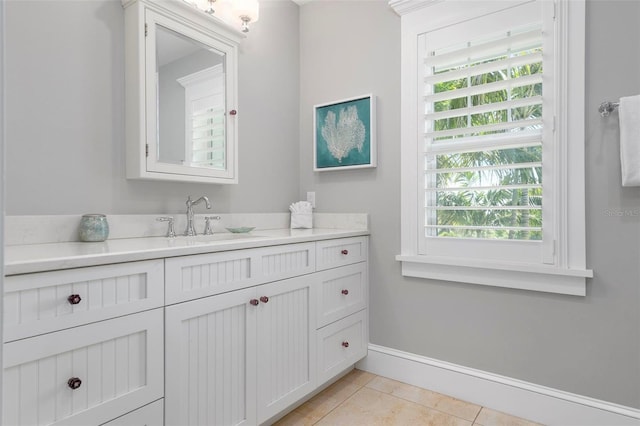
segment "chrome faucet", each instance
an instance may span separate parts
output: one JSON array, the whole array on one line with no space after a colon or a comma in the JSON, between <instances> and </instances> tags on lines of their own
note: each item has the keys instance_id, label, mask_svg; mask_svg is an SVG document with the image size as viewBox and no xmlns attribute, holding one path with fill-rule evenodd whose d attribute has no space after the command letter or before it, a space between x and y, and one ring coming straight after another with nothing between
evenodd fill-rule
<instances>
[{"instance_id":1,"label":"chrome faucet","mask_svg":"<svg viewBox=\"0 0 640 426\"><path fill-rule=\"evenodd\" d=\"M197 235L194 226L194 215L193 206L198 204L203 201L206 203L206 208L211 210L211 205L209 199L205 196L203 196L194 201L191 200L191 196L189 196L186 202L187 208L187 213L186 211L187 219L187 227L185 233L186 236L193 236Z\"/></svg>"}]
</instances>

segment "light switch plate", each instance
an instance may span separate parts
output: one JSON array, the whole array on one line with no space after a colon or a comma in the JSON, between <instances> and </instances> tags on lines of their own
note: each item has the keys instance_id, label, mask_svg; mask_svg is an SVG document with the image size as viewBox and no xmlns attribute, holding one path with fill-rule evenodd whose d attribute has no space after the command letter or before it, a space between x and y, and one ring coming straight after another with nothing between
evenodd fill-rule
<instances>
[{"instance_id":1,"label":"light switch plate","mask_svg":"<svg viewBox=\"0 0 640 426\"><path fill-rule=\"evenodd\" d=\"M316 208L316 197L315 192L307 192L307 201L310 202L313 208Z\"/></svg>"}]
</instances>

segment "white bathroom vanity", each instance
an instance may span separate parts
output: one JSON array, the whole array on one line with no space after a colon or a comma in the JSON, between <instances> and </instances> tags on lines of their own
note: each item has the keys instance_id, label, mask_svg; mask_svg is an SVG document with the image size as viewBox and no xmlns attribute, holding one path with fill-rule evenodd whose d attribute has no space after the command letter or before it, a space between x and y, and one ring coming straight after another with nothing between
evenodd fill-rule
<instances>
[{"instance_id":1,"label":"white bathroom vanity","mask_svg":"<svg viewBox=\"0 0 640 426\"><path fill-rule=\"evenodd\" d=\"M368 339L368 231L364 229L261 229L242 236L218 233L211 236L121 238L95 243L63 242L7 245L4 303L4 424L19 425L42 424L176 425L263 424L276 419L350 368L366 355Z\"/></svg>"}]
</instances>

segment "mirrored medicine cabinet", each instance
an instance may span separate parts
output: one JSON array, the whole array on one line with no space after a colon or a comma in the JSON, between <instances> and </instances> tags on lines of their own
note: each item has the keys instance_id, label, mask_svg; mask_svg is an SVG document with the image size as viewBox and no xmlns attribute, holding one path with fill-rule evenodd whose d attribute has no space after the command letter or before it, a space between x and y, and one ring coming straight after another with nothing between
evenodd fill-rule
<instances>
[{"instance_id":1,"label":"mirrored medicine cabinet","mask_svg":"<svg viewBox=\"0 0 640 426\"><path fill-rule=\"evenodd\" d=\"M237 67L238 45L244 35L220 20L203 12L180 0L122 0L125 18L125 114L127 178L216 183L238 183L237 99Z\"/></svg>"}]
</instances>

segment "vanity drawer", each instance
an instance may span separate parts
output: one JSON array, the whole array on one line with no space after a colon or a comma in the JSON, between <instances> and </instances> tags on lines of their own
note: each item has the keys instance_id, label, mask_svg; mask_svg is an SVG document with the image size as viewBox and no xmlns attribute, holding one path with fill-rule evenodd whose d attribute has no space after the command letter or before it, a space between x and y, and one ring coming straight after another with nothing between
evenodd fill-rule
<instances>
[{"instance_id":1,"label":"vanity drawer","mask_svg":"<svg viewBox=\"0 0 640 426\"><path fill-rule=\"evenodd\" d=\"M3 396L4 400L3 425L31 425L35 424L78 425L101 424L163 397L164 376L163 335L163 309L155 309L144 312L4 344Z\"/></svg>"},{"instance_id":2,"label":"vanity drawer","mask_svg":"<svg viewBox=\"0 0 640 426\"><path fill-rule=\"evenodd\" d=\"M165 300L168 305L235 290L257 284L259 258L255 250L239 250L234 251L171 258L165 259Z\"/></svg>"},{"instance_id":3,"label":"vanity drawer","mask_svg":"<svg viewBox=\"0 0 640 426\"><path fill-rule=\"evenodd\" d=\"M316 244L316 266L317 270L323 270L360 262L367 260L368 246L367 241L367 237L354 237L350 238L319 241Z\"/></svg>"},{"instance_id":4,"label":"vanity drawer","mask_svg":"<svg viewBox=\"0 0 640 426\"><path fill-rule=\"evenodd\" d=\"M4 303L4 341L6 342L129 314L162 306L164 302L164 293L163 260L148 261L127 263L11 276L5 278Z\"/></svg>"},{"instance_id":5,"label":"vanity drawer","mask_svg":"<svg viewBox=\"0 0 640 426\"><path fill-rule=\"evenodd\" d=\"M275 246L258 249L260 262L260 283L271 282L311 273L315 271L316 258L315 251L315 243L300 243Z\"/></svg>"},{"instance_id":6,"label":"vanity drawer","mask_svg":"<svg viewBox=\"0 0 640 426\"><path fill-rule=\"evenodd\" d=\"M318 326L320 327L345 317L365 308L367 300L367 265L366 261L352 265L323 271L318 274L320 283L319 297L317 298L318 308Z\"/></svg>"},{"instance_id":7,"label":"vanity drawer","mask_svg":"<svg viewBox=\"0 0 640 426\"><path fill-rule=\"evenodd\" d=\"M165 272L166 280L165 297L167 304L172 304L236 290L260 284L293 277L310 273L315 270L315 243L302 243L268 247L165 259Z\"/></svg>"},{"instance_id":8,"label":"vanity drawer","mask_svg":"<svg viewBox=\"0 0 640 426\"><path fill-rule=\"evenodd\" d=\"M367 323L367 310L365 309L319 330L318 331L318 373L319 383L323 383L332 378L367 355L368 336Z\"/></svg>"}]
</instances>

